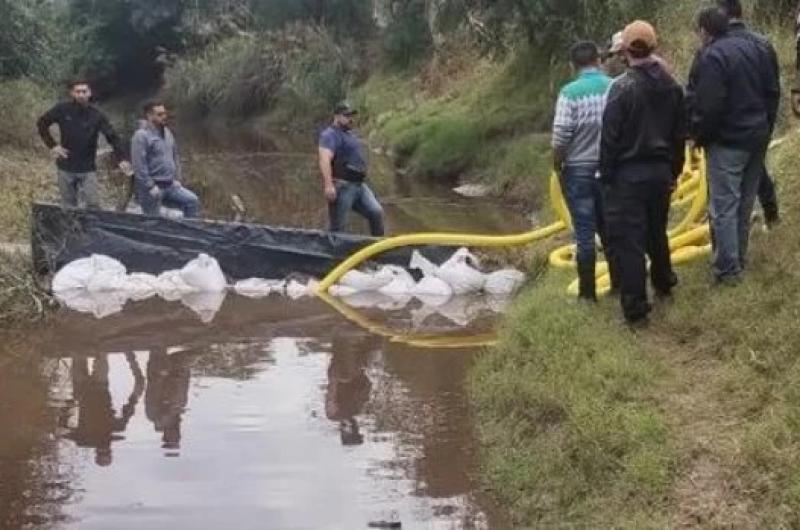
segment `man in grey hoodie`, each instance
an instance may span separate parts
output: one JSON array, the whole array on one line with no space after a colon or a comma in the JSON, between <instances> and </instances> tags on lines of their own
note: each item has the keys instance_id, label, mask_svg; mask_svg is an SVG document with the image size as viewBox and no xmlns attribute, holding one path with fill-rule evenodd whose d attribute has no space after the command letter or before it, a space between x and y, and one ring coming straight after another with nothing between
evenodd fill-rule
<instances>
[{"instance_id":1,"label":"man in grey hoodie","mask_svg":"<svg viewBox=\"0 0 800 530\"><path fill-rule=\"evenodd\" d=\"M180 209L186 218L197 218L200 214L199 199L194 193L182 186L180 157L175 139L171 131L167 126L168 115L164 104L156 101L150 101L143 106L146 120L134 135L132 141L131 156L135 177L135 185L139 201L145 215L158 215L162 204L167 207Z\"/></svg>"}]
</instances>

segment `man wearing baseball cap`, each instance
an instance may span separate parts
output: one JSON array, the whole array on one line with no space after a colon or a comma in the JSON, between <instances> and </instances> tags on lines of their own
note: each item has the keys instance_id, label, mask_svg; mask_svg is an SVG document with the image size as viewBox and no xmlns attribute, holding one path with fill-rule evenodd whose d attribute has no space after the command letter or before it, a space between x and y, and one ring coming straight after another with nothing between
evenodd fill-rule
<instances>
[{"instance_id":1,"label":"man wearing baseball cap","mask_svg":"<svg viewBox=\"0 0 800 530\"><path fill-rule=\"evenodd\" d=\"M603 69L608 76L612 78L616 78L624 73L627 67L623 52L623 32L619 31L612 36L609 46L603 58Z\"/></svg>"},{"instance_id":2,"label":"man wearing baseball cap","mask_svg":"<svg viewBox=\"0 0 800 530\"><path fill-rule=\"evenodd\" d=\"M646 289L646 255L651 261L651 281L658 296L669 296L677 281L672 268L667 235L667 225L671 192L684 164L685 132L684 92L667 70L662 60L653 55L659 43L654 29L648 22L636 21L627 26L623 32L623 48L630 69L611 84L603 120L600 169L605 188L606 210L609 241L618 271L622 307L626 320L633 325L645 323L651 310Z\"/></svg>"},{"instance_id":3,"label":"man wearing baseball cap","mask_svg":"<svg viewBox=\"0 0 800 530\"><path fill-rule=\"evenodd\" d=\"M367 175L367 164L362 142L352 131L355 117L358 113L348 102L341 102L335 107L332 124L322 132L319 138L319 165L323 181L324 193L329 209L330 232L343 232L346 227L346 218L351 209L368 219L372 236L381 237L385 233L383 208L373 192L365 182Z\"/></svg>"}]
</instances>

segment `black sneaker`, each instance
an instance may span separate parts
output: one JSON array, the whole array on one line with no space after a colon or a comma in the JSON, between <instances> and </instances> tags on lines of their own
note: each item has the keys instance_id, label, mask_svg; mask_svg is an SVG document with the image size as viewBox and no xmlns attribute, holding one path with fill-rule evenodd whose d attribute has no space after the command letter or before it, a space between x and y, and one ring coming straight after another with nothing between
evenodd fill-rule
<instances>
[{"instance_id":1,"label":"black sneaker","mask_svg":"<svg viewBox=\"0 0 800 530\"><path fill-rule=\"evenodd\" d=\"M742 283L742 279L741 274L734 274L736 275L716 276L716 285L720 287L737 287Z\"/></svg>"},{"instance_id":2,"label":"black sneaker","mask_svg":"<svg viewBox=\"0 0 800 530\"><path fill-rule=\"evenodd\" d=\"M641 317L631 318L626 317L625 321L628 328L633 332L641 331L646 329L649 327L650 321L649 317L646 315Z\"/></svg>"}]
</instances>

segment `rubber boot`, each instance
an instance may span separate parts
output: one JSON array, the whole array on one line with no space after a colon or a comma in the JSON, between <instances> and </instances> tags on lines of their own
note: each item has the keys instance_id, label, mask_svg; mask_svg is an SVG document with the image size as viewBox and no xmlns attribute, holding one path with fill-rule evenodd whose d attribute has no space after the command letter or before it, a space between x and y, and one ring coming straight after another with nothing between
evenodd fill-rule
<instances>
[{"instance_id":1,"label":"rubber boot","mask_svg":"<svg viewBox=\"0 0 800 530\"><path fill-rule=\"evenodd\" d=\"M585 261L579 261L577 265L579 280L579 299L593 302L597 301L596 288L596 281L595 264L594 260L587 260Z\"/></svg>"}]
</instances>

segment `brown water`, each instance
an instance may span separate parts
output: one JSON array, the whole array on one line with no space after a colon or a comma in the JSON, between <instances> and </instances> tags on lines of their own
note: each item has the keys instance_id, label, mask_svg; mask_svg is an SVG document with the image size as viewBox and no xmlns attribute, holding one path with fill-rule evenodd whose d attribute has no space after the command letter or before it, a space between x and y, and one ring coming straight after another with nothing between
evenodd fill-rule
<instances>
[{"instance_id":1,"label":"brown water","mask_svg":"<svg viewBox=\"0 0 800 530\"><path fill-rule=\"evenodd\" d=\"M383 329L380 335L356 324L320 300L250 300L230 294L198 312L197 301L129 303L123 312L102 320L65 310L11 351L19 358L0 355L0 528L103 529L360 529L381 521L400 522L403 529L485 529L510 527L477 484L477 447L464 381L478 348L424 349L386 338L388 328L399 336L436 333L461 338L491 332L502 312L503 300L456 300L437 310L413 301L357 309L359 316ZM271 154L261 145L215 152L197 142L186 153L188 174L216 216L234 216L228 198L236 192L247 205L247 219L297 226L323 226L312 159L302 154ZM446 190L417 187L380 173L375 185L388 204L389 225L394 232L426 229L510 232L527 224L488 200L462 200Z\"/></svg>"}]
</instances>

